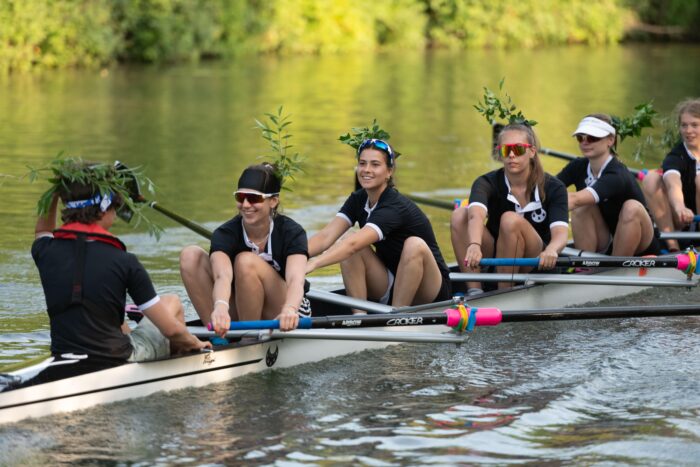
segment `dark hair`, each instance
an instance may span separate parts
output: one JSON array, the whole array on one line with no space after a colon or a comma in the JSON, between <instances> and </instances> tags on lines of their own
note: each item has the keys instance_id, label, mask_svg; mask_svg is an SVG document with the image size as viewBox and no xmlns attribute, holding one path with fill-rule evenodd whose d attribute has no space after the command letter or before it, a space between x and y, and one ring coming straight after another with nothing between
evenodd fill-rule
<instances>
[{"instance_id":1,"label":"dark hair","mask_svg":"<svg viewBox=\"0 0 700 467\"><path fill-rule=\"evenodd\" d=\"M275 165L267 162L248 166L242 173L238 181L238 189L244 188L253 189L262 193L274 193L279 194L282 187L282 182L279 176ZM279 204L278 206L272 209L272 216L274 217L278 214Z\"/></svg>"},{"instance_id":2,"label":"dark hair","mask_svg":"<svg viewBox=\"0 0 700 467\"><path fill-rule=\"evenodd\" d=\"M600 113L590 114L585 116L584 118L591 117L598 119L607 123L614 128L613 121L609 115ZM614 135L614 139L613 144L610 149L610 151L613 155L617 157L617 128Z\"/></svg>"},{"instance_id":3,"label":"dark hair","mask_svg":"<svg viewBox=\"0 0 700 467\"><path fill-rule=\"evenodd\" d=\"M78 182L63 183L59 191L59 195L64 205L69 202L90 199L100 193L97 187L91 184L86 184ZM105 213L100 210L99 204L80 208L64 208L61 212L61 218L64 223L68 223L77 222L85 224L92 224L100 220ZM112 193L113 199L109 209L118 210L124 203L120 195L116 193Z\"/></svg>"},{"instance_id":4,"label":"dark hair","mask_svg":"<svg viewBox=\"0 0 700 467\"><path fill-rule=\"evenodd\" d=\"M391 163L391 157L389 153L385 150L372 144L369 144L365 147L360 146L357 153L357 157L358 161L361 153L367 149L375 149L381 152L384 156L384 161L388 168L392 170L392 174L389 178L386 185L390 188L395 188L395 184L393 174L396 170L396 165L395 160L399 155L389 144L385 142L391 148L394 153L394 164ZM355 182L356 190L360 188L359 182L357 178L358 175L356 170Z\"/></svg>"},{"instance_id":5,"label":"dark hair","mask_svg":"<svg viewBox=\"0 0 700 467\"><path fill-rule=\"evenodd\" d=\"M532 127L522 123L514 123L506 125L502 128L498 136L498 143L500 144L505 133L511 131L516 131L526 134L527 142L535 149L535 154L531 160L531 169L527 181L527 196L530 196L535 187L538 189L541 201L545 201L545 192L544 188L545 180L545 173L539 157L540 143Z\"/></svg>"}]
</instances>

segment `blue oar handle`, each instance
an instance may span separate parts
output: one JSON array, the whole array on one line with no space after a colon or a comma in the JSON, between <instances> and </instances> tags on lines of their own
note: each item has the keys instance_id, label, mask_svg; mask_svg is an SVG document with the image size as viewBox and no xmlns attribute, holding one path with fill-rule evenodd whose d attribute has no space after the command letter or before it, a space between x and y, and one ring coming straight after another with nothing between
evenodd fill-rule
<instances>
[{"instance_id":1,"label":"blue oar handle","mask_svg":"<svg viewBox=\"0 0 700 467\"><path fill-rule=\"evenodd\" d=\"M280 320L254 320L252 321L234 321L230 323L229 330L252 330L275 329L280 329ZM313 320L310 318L299 318L298 329L311 329ZM211 330L212 328L211 324L207 327Z\"/></svg>"},{"instance_id":2,"label":"blue oar handle","mask_svg":"<svg viewBox=\"0 0 700 467\"><path fill-rule=\"evenodd\" d=\"M695 215L693 218L693 222L700 222L700 215Z\"/></svg>"},{"instance_id":3,"label":"blue oar handle","mask_svg":"<svg viewBox=\"0 0 700 467\"><path fill-rule=\"evenodd\" d=\"M537 267L539 264L539 258L485 258L480 261L480 265L485 266L514 266Z\"/></svg>"}]
</instances>

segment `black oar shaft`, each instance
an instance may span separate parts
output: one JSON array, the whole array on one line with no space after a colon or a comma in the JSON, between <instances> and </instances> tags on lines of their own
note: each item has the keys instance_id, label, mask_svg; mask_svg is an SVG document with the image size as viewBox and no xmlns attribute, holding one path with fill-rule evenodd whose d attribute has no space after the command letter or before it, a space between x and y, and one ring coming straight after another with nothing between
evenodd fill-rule
<instances>
[{"instance_id":1,"label":"black oar shaft","mask_svg":"<svg viewBox=\"0 0 700 467\"><path fill-rule=\"evenodd\" d=\"M168 217L202 236L210 240L213 233L201 225L187 219L161 206L157 202L149 202L149 206L154 209L160 212Z\"/></svg>"},{"instance_id":2,"label":"black oar shaft","mask_svg":"<svg viewBox=\"0 0 700 467\"><path fill-rule=\"evenodd\" d=\"M700 316L700 305L660 305L658 306L620 306L598 307L583 307L573 308L518 310L502 311L502 322L550 321L628 318L662 317L681 316Z\"/></svg>"},{"instance_id":3,"label":"black oar shaft","mask_svg":"<svg viewBox=\"0 0 700 467\"><path fill-rule=\"evenodd\" d=\"M674 256L664 257L651 257L647 258L641 257L636 258L628 257L619 257L611 256L609 257L594 257L589 258L583 257L561 257L557 259L557 266L580 267L624 267L637 268L641 267L658 268L678 268L678 258Z\"/></svg>"}]
</instances>

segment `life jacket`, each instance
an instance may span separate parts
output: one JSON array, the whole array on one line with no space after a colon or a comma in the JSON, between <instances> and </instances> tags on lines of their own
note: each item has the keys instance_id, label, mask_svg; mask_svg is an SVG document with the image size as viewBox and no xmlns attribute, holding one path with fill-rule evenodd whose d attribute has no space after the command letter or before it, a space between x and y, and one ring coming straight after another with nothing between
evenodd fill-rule
<instances>
[{"instance_id":1,"label":"life jacket","mask_svg":"<svg viewBox=\"0 0 700 467\"><path fill-rule=\"evenodd\" d=\"M73 223L65 224L53 232L54 238L61 239L76 240L75 245L75 268L73 274L73 281L71 295L71 299L67 302L55 306L50 309L50 315L55 316L67 310L74 305L81 305L93 313L100 314L105 313L98 305L83 296L83 280L85 265L85 258L86 242L89 240L102 242L120 249L126 252L126 246L115 236L97 224L86 224L74 222Z\"/></svg>"}]
</instances>

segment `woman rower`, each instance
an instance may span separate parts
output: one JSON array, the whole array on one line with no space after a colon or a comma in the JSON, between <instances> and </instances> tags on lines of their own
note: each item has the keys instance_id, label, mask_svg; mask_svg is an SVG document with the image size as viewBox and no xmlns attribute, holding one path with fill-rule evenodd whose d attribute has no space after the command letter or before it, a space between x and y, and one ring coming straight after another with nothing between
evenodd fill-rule
<instances>
[{"instance_id":1,"label":"woman rower","mask_svg":"<svg viewBox=\"0 0 700 467\"><path fill-rule=\"evenodd\" d=\"M340 263L343 280L348 296L372 300L397 307L448 299L451 295L449 271L440 251L432 228L426 216L415 204L396 190L392 178L395 168L395 153L389 144L379 139L367 139L358 146L356 175L361 188L350 195L335 218L309 240L309 252L311 257L306 267L307 273L328 265ZM349 235L340 242L335 242L356 223L360 224L360 230Z\"/></svg>"},{"instance_id":2,"label":"woman rower","mask_svg":"<svg viewBox=\"0 0 700 467\"><path fill-rule=\"evenodd\" d=\"M305 278L305 270L308 254L306 233L302 227L290 218L277 213L281 182L273 165L265 163L246 168L241 175L234 195L239 214L215 230L211 239L210 254L197 246L187 246L180 255L181 274L187 293L204 324L211 323L216 333L223 336L229 328L231 320L279 319L281 331L297 328L299 315L311 316L310 304L303 294L309 289Z\"/></svg>"},{"instance_id":3,"label":"woman rower","mask_svg":"<svg viewBox=\"0 0 700 467\"><path fill-rule=\"evenodd\" d=\"M662 174L656 171L648 172L642 183L642 188L660 231L667 232L674 230L687 230L692 222L695 215L699 213L700 201L700 191L698 187L700 183L700 117L700 99L688 99L678 104L676 111L680 133L682 139L667 155L662 164ZM666 239L670 251L679 251L679 242L674 239Z\"/></svg>"},{"instance_id":4,"label":"woman rower","mask_svg":"<svg viewBox=\"0 0 700 467\"><path fill-rule=\"evenodd\" d=\"M566 186L575 185L577 191L568 194L568 205L572 215L572 228L575 247L582 250L624 256L659 254L659 242L641 190L636 180L625 165L617 159L615 151L616 141L616 131L609 116L602 114L591 114L582 119L573 135L579 143L580 150L584 157L576 159L567 164L557 176Z\"/></svg>"},{"instance_id":5,"label":"woman rower","mask_svg":"<svg viewBox=\"0 0 700 467\"><path fill-rule=\"evenodd\" d=\"M539 269L550 269L555 266L558 255L566 244L568 232L567 193L562 183L544 171L538 156L539 142L532 127L524 124L514 123L504 127L499 134L495 153L504 167L477 178L472 187L468 206L455 209L451 219L451 237L456 258L463 259L459 267L464 271L479 272L479 264L483 257L513 258L518 257L539 257ZM532 269L509 266L499 266L496 271L503 273L523 272ZM480 282L468 282L470 296L481 292ZM510 283L499 283L499 288L509 287Z\"/></svg>"}]
</instances>

